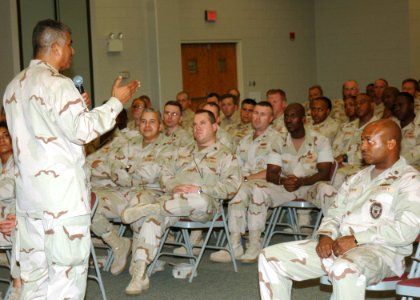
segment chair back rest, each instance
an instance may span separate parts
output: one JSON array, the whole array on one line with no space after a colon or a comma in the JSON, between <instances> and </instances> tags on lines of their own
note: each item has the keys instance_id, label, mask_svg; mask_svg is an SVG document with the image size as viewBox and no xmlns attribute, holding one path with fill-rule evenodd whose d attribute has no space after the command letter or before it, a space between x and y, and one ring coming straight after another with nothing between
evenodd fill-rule
<instances>
[{"instance_id":1,"label":"chair back rest","mask_svg":"<svg viewBox=\"0 0 420 300\"><path fill-rule=\"evenodd\" d=\"M417 244L416 251L413 257L412 258L412 263L408 277L409 278L416 278L420 277L420 233L414 243L415 244Z\"/></svg>"}]
</instances>

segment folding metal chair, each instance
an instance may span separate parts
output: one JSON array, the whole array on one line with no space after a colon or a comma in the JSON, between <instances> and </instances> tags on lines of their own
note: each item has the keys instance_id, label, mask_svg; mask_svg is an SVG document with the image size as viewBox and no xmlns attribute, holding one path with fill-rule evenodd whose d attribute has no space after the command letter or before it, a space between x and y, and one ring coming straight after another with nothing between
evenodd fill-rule
<instances>
[{"instance_id":1,"label":"folding metal chair","mask_svg":"<svg viewBox=\"0 0 420 300\"><path fill-rule=\"evenodd\" d=\"M420 239L420 234L417 239L417 249L415 254L412 258L412 263L409 274L408 273L408 278L401 281L397 283L396 290L396 294L403 296L402 299L411 299L415 298L420 297L420 243L419 245Z\"/></svg>"},{"instance_id":2,"label":"folding metal chair","mask_svg":"<svg viewBox=\"0 0 420 300\"><path fill-rule=\"evenodd\" d=\"M205 250L208 249L225 250L229 252L235 272L237 272L237 267L233 249L230 239L225 213L223 207L223 200L219 200L217 210L211 221L204 223L192 221L188 219L181 219L174 225L166 229L166 230L163 236L156 256L148 269L148 275L151 275L158 260L161 256L171 256L189 258L192 265L193 263L193 269L190 275L189 282L191 283L196 274L197 269ZM177 244L185 247L187 251L187 255L175 254L171 252L164 252L162 251L169 232L172 229L177 229L181 231L182 238L183 242ZM208 229L204 240L202 246L198 246L202 249L197 257L193 255L192 246L189 239L189 230L193 230L195 229ZM219 245L207 245L214 229L219 228L225 231L225 235L227 240L227 249Z\"/></svg>"},{"instance_id":3,"label":"folding metal chair","mask_svg":"<svg viewBox=\"0 0 420 300\"><path fill-rule=\"evenodd\" d=\"M317 207L304 199L296 199L283 204L283 205L273 208L273 212L268 222L262 243L263 248L268 246L273 236L277 234L293 235L296 240L306 238L312 234L313 237L320 224L322 219L322 211ZM300 209L308 209L316 213L315 221L313 225L299 225L298 221L297 210ZM331 183L334 179L337 171L338 165L336 161L334 161L330 171L329 182ZM312 233L305 233L301 230L304 228L312 229ZM276 230L279 226L280 229Z\"/></svg>"},{"instance_id":4,"label":"folding metal chair","mask_svg":"<svg viewBox=\"0 0 420 300\"><path fill-rule=\"evenodd\" d=\"M3 267L10 269L12 245L8 245L6 246L0 246L0 251L4 252L6 255L8 261L8 265L6 265ZM10 295L13 284L13 282L10 276L7 278L0 278L0 282L4 282L8 284L8 286L6 292L4 296L4 299L8 299L9 295Z\"/></svg>"},{"instance_id":5,"label":"folding metal chair","mask_svg":"<svg viewBox=\"0 0 420 300\"><path fill-rule=\"evenodd\" d=\"M91 279L95 280L98 284L102 295L103 300L107 300L107 298L102 278L101 273L97 259L95 248L93 243L91 240L91 257L93 261L94 269L95 274L88 274L88 278ZM93 218L95 212L99 202L95 194L96 193L91 193L91 218Z\"/></svg>"},{"instance_id":6,"label":"folding metal chair","mask_svg":"<svg viewBox=\"0 0 420 300\"><path fill-rule=\"evenodd\" d=\"M420 247L417 248L415 255L412 259L413 259L411 268L409 272L405 272L401 277L395 276L385 278L380 282L366 287L366 291L389 291L396 290L396 293L400 295L415 297L419 297L420 293L420 288L418 285L416 290L412 288L417 279L412 277L419 277L420 273L419 258L420 260ZM331 285L331 283L328 276L325 275L320 278L320 283L324 285ZM416 241L418 243L420 239L419 236ZM412 279L406 279L408 278L416 279L413 281L409 281ZM399 288L400 294L398 291ZM410 293L413 292L413 294Z\"/></svg>"}]
</instances>

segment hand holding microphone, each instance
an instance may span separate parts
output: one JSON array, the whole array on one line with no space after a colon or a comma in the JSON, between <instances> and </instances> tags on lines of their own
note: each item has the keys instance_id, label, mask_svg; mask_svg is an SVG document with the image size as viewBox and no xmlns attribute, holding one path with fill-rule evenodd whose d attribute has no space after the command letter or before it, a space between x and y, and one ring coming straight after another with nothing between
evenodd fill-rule
<instances>
[{"instance_id":1,"label":"hand holding microphone","mask_svg":"<svg viewBox=\"0 0 420 300\"><path fill-rule=\"evenodd\" d=\"M83 77L79 75L77 75L73 77L73 81L77 89L82 96L86 106L89 108L91 103L89 95L85 92L83 84Z\"/></svg>"}]
</instances>

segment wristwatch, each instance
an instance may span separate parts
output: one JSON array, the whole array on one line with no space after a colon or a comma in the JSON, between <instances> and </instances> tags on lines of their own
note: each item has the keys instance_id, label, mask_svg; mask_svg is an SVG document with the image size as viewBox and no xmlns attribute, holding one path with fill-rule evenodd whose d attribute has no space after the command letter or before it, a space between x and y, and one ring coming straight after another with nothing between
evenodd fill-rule
<instances>
[{"instance_id":1,"label":"wristwatch","mask_svg":"<svg viewBox=\"0 0 420 300\"><path fill-rule=\"evenodd\" d=\"M198 193L200 194L204 192L203 191L201 187L201 185L198 189Z\"/></svg>"},{"instance_id":2,"label":"wristwatch","mask_svg":"<svg viewBox=\"0 0 420 300\"><path fill-rule=\"evenodd\" d=\"M244 176L244 182L248 182L248 180L247 176Z\"/></svg>"}]
</instances>

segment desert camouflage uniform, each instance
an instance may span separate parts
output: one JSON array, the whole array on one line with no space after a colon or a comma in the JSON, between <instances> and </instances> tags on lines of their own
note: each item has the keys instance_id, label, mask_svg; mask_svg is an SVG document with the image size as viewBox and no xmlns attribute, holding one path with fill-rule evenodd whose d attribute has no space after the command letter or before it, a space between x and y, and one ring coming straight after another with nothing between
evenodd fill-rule
<instances>
[{"instance_id":1,"label":"desert camouflage uniform","mask_svg":"<svg viewBox=\"0 0 420 300\"><path fill-rule=\"evenodd\" d=\"M89 182L85 167L84 145L113 127L117 116L123 107L119 100L112 97L106 104L89 111L71 79L64 76L48 64L39 60L32 60L29 67L18 74L7 87L4 98L4 105L14 148L14 158L18 171L16 178L16 196L17 232L16 247L18 252L17 259L20 263L21 275L24 283L21 295L23 299L38 297L52 299L84 299L88 262L90 250L90 201Z\"/></svg>"},{"instance_id":2,"label":"desert camouflage uniform","mask_svg":"<svg viewBox=\"0 0 420 300\"><path fill-rule=\"evenodd\" d=\"M232 136L224 129L219 126L218 127L216 135L216 140L228 148L231 152L235 152L236 145Z\"/></svg>"},{"instance_id":3,"label":"desert camouflage uniform","mask_svg":"<svg viewBox=\"0 0 420 300\"><path fill-rule=\"evenodd\" d=\"M179 125L174 132L172 134L168 135L165 134L168 140L168 143L174 147L185 147L194 143L194 140L191 134L181 127Z\"/></svg>"},{"instance_id":4,"label":"desert camouflage uniform","mask_svg":"<svg viewBox=\"0 0 420 300\"><path fill-rule=\"evenodd\" d=\"M8 215L15 215L16 213L15 183L15 175L16 171L14 161L12 155L8 160L4 166L0 161L0 221L5 220ZM13 231L11 235L6 235L0 232L0 246L13 246L11 261L11 276L14 278L20 278L20 270L18 264L17 266L15 251L15 231Z\"/></svg>"},{"instance_id":5,"label":"desert camouflage uniform","mask_svg":"<svg viewBox=\"0 0 420 300\"><path fill-rule=\"evenodd\" d=\"M188 133L191 132L192 128L192 126L195 114L192 110L188 108L182 112L182 120L181 124L182 128L186 130Z\"/></svg>"},{"instance_id":6,"label":"desert camouflage uniform","mask_svg":"<svg viewBox=\"0 0 420 300\"><path fill-rule=\"evenodd\" d=\"M371 180L371 172L374 166L368 167L349 179L340 189L332 207L320 226L318 233L336 239L341 236L354 235L358 243L357 247L350 250L338 257L332 256L326 259L320 259L315 250L317 241L309 240L278 244L264 249L259 258L259 276L261 299L290 299L292 280L300 281L318 277L328 274L333 284L333 299L364 299L366 286L377 283L386 277L396 275L401 276L405 270L404 257L412 253L412 244L419 232L420 224L420 196L418 192L420 187L420 180L419 173L402 158L390 168Z\"/></svg>"},{"instance_id":7,"label":"desert camouflage uniform","mask_svg":"<svg viewBox=\"0 0 420 300\"><path fill-rule=\"evenodd\" d=\"M241 140L237 148L236 153L241 170L242 176L248 176L266 170L269 156L273 151L273 149L279 149L283 137L274 129L270 125L263 134L254 139L254 130ZM237 194L229 203L228 217L229 221L229 228L231 233L245 233L247 221L251 223L248 230L260 230L260 228L254 228L253 224L258 224L265 223L266 215L262 213L258 214L260 210L256 211L247 208L255 207L251 203L257 203L260 205L261 199L254 199L254 189L260 186L268 186L267 180L263 179L254 179L247 182L243 182Z\"/></svg>"},{"instance_id":8,"label":"desert camouflage uniform","mask_svg":"<svg viewBox=\"0 0 420 300\"><path fill-rule=\"evenodd\" d=\"M272 122L271 126L278 132L283 135L287 135L288 132L286 126L285 128L284 119L284 114L279 117L275 118Z\"/></svg>"},{"instance_id":9,"label":"desert camouflage uniform","mask_svg":"<svg viewBox=\"0 0 420 300\"><path fill-rule=\"evenodd\" d=\"M222 114L220 126L221 127L226 130L227 130L229 126L235 125L239 123L240 123L240 114L239 110L236 110L232 115L230 118L228 118L223 114Z\"/></svg>"},{"instance_id":10,"label":"desert camouflage uniform","mask_svg":"<svg viewBox=\"0 0 420 300\"><path fill-rule=\"evenodd\" d=\"M412 165L418 169L420 169L420 114L418 114L413 121L401 129L402 133L401 150L401 155L406 159L408 163Z\"/></svg>"},{"instance_id":11,"label":"desert camouflage uniform","mask_svg":"<svg viewBox=\"0 0 420 300\"><path fill-rule=\"evenodd\" d=\"M143 148L143 138L141 135L129 140L123 145L92 169L92 190L99 199L99 204L97 210L93 219L91 229L98 236L102 236L112 230L112 223L108 220L120 217L121 212L126 208L141 203L146 204L153 203L162 193L159 183L159 177L161 169L161 161L170 155L171 148L167 142L167 137L162 134L155 140ZM102 184L98 186L94 185L93 182L101 182L102 179L102 183L109 181L107 185ZM137 222L136 232L142 224Z\"/></svg>"},{"instance_id":12,"label":"desert camouflage uniform","mask_svg":"<svg viewBox=\"0 0 420 300\"><path fill-rule=\"evenodd\" d=\"M227 127L226 130L232 137L234 141L235 145L238 145L241 140L247 135L252 132L252 127L251 123L246 124L238 123L239 124L234 124L230 126Z\"/></svg>"},{"instance_id":13,"label":"desert camouflage uniform","mask_svg":"<svg viewBox=\"0 0 420 300\"><path fill-rule=\"evenodd\" d=\"M170 161L164 164L161 177L161 185L166 193L157 200L160 205L160 213L158 214L146 217L140 232L140 239L136 251L133 255L135 261L141 260L150 263L154 258L162 236L166 228L176 223L180 217L188 217L195 221L205 222L211 219L217 208L217 199L230 199L235 195L240 185L240 172L238 162L235 156L225 146L220 143L216 143L200 151L195 144L193 147L179 149L177 155ZM181 184L193 184L201 187L203 193L172 194L172 189Z\"/></svg>"},{"instance_id":14,"label":"desert camouflage uniform","mask_svg":"<svg viewBox=\"0 0 420 300\"><path fill-rule=\"evenodd\" d=\"M382 117L385 107L382 101L380 104L375 104L374 115L376 117L379 119Z\"/></svg>"},{"instance_id":15,"label":"desert camouflage uniform","mask_svg":"<svg viewBox=\"0 0 420 300\"><path fill-rule=\"evenodd\" d=\"M333 142L336 135L339 130L340 126L340 124L330 116L328 116L324 121L318 124L314 124L312 123L308 124L307 129L311 129L324 136L328 138L331 146Z\"/></svg>"},{"instance_id":16,"label":"desert camouflage uniform","mask_svg":"<svg viewBox=\"0 0 420 300\"><path fill-rule=\"evenodd\" d=\"M361 127L359 127L359 118L351 122L342 125L340 132L337 135L334 141L333 146L333 154L336 158L338 155L347 154L348 158L348 162L344 164L344 167L339 168L334 180L333 185L336 189L339 189L344 181L350 176L356 173L361 170L364 166L362 164L362 158L360 149L361 141L361 135L365 127L372 122L378 120L377 116L373 116L368 122Z\"/></svg>"}]
</instances>

